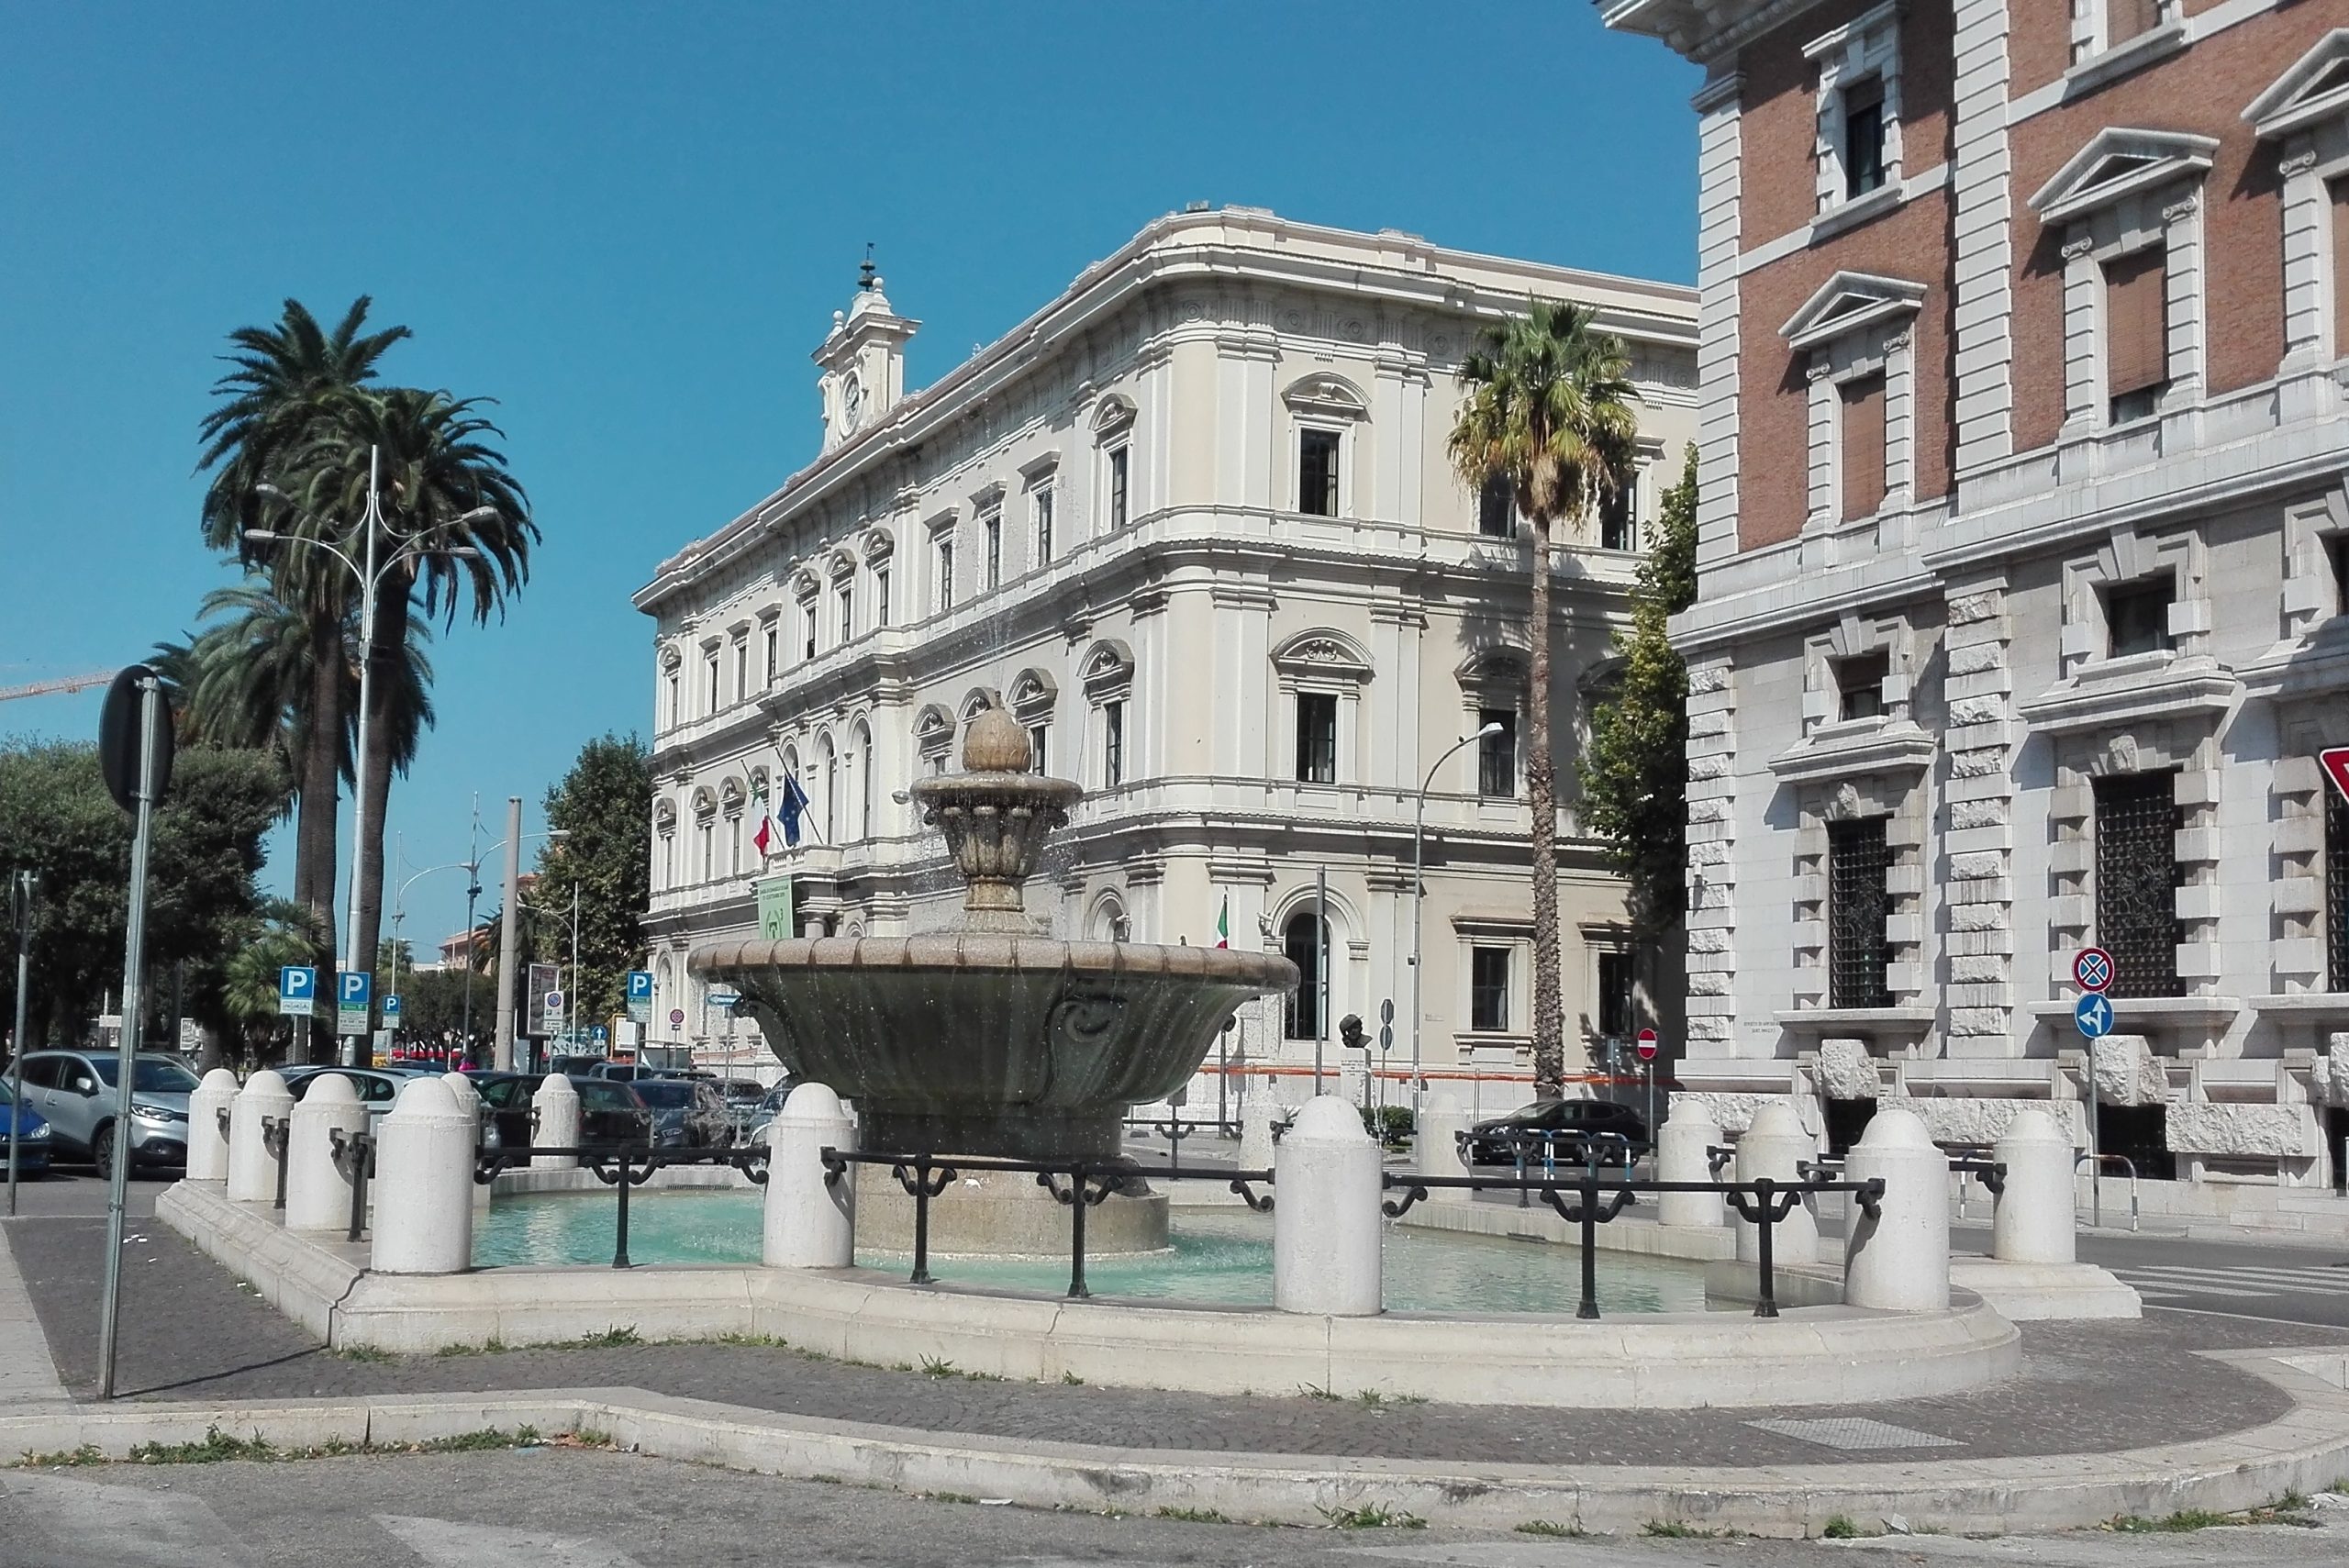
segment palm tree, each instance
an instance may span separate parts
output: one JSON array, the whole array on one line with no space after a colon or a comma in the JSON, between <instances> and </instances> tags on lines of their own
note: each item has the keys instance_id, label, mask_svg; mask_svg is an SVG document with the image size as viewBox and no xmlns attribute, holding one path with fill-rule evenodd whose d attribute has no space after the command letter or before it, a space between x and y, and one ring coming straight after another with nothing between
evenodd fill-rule
<instances>
[{"instance_id":1,"label":"palm tree","mask_svg":"<svg viewBox=\"0 0 2349 1568\"><path fill-rule=\"evenodd\" d=\"M384 531L376 542L379 562L391 562L378 592L371 657L374 662L366 762L365 835L361 847L356 949L351 962L375 951L381 927L384 830L392 773L405 771L414 751L414 712L405 703L398 666L417 624L415 610L451 625L462 605L477 623L485 623L528 579L529 548L540 537L524 492L508 472L503 453L485 439L503 433L478 412L484 401L412 388L393 388L349 397L292 462L304 476L303 507L311 515L365 517L372 463ZM349 548L362 560L363 540Z\"/></svg>"},{"instance_id":2,"label":"palm tree","mask_svg":"<svg viewBox=\"0 0 2349 1568\"><path fill-rule=\"evenodd\" d=\"M263 901L249 938L227 963L222 994L223 1008L239 1028L242 1062L249 1064L279 1030L279 973L283 967L310 964L332 946L327 924L299 903L273 899ZM218 1062L206 1062L206 1070Z\"/></svg>"},{"instance_id":3,"label":"palm tree","mask_svg":"<svg viewBox=\"0 0 2349 1568\"><path fill-rule=\"evenodd\" d=\"M371 300L362 295L329 332L298 301L287 299L277 324L239 328L230 334L229 369L212 388L219 401L199 427L206 446L197 469L214 471L201 511L206 542L249 563L255 558L243 535L253 528L297 533L317 527L270 495L271 486L292 491L287 455L307 447L338 407L374 376L376 363L391 345L410 335L404 326L362 333ZM318 734L331 734L340 727L343 630L350 589L347 577L317 550L279 551L273 579L278 596L308 615L311 694L303 717ZM338 786L336 746L305 743L298 788L295 900L328 919L333 900Z\"/></svg>"},{"instance_id":4,"label":"palm tree","mask_svg":"<svg viewBox=\"0 0 2349 1568\"><path fill-rule=\"evenodd\" d=\"M1532 542L1526 773L1531 813L1534 1069L1538 1095L1546 1098L1562 1095L1564 1069L1555 846L1554 760L1550 737L1553 529L1560 520L1586 521L1597 505L1630 481L1637 427L1628 351L1618 338L1593 329L1591 309L1536 300L1527 316L1487 326L1458 374L1468 395L1447 441L1448 457L1472 495L1495 480L1508 484Z\"/></svg>"}]
</instances>

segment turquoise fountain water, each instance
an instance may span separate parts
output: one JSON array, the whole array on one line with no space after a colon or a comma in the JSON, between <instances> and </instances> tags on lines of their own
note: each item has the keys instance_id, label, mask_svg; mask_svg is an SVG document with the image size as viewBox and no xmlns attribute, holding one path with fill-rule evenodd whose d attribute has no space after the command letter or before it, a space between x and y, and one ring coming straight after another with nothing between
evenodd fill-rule
<instances>
[{"instance_id":1,"label":"turquoise fountain water","mask_svg":"<svg viewBox=\"0 0 2349 1568\"><path fill-rule=\"evenodd\" d=\"M1385 1239L1386 1300L1389 1311L1571 1313L1579 1291L1578 1252L1573 1248L1389 1227ZM1165 1251L1088 1259L1088 1284L1096 1297L1260 1307L1271 1303L1272 1219L1243 1209L1178 1209ZM631 1200L630 1256L634 1263L746 1265L759 1262L762 1193L721 1188L640 1194ZM611 1259L616 1206L609 1193L499 1197L476 1229L475 1266L599 1264ZM1705 1310L1703 1275L1697 1266L1603 1252L1598 1272L1599 1304L1605 1314ZM1062 1293L1069 1281L1065 1259L932 1258L932 1270L942 1286ZM860 1249L859 1264L901 1275L908 1263L904 1255Z\"/></svg>"}]
</instances>

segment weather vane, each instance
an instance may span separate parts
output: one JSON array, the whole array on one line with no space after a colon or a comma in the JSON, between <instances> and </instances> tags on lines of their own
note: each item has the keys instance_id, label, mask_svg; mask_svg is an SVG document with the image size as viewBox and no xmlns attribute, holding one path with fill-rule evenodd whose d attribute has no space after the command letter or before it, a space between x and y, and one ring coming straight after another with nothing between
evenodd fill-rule
<instances>
[{"instance_id":1,"label":"weather vane","mask_svg":"<svg viewBox=\"0 0 2349 1568\"><path fill-rule=\"evenodd\" d=\"M858 285L860 291L870 292L875 287L877 280L876 266L873 257L874 242L867 241L866 254L860 266L860 280Z\"/></svg>"}]
</instances>

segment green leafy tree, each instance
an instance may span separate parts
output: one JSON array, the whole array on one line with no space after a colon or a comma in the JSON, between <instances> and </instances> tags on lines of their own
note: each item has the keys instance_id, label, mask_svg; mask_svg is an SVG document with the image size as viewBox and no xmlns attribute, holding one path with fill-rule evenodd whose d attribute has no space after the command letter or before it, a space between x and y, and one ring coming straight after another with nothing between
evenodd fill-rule
<instances>
[{"instance_id":1,"label":"green leafy tree","mask_svg":"<svg viewBox=\"0 0 2349 1568\"><path fill-rule=\"evenodd\" d=\"M1615 637L1620 673L1591 713L1589 743L1581 763L1582 822L1606 846L1609 860L1631 884L1631 911L1643 934L1653 939L1677 924L1685 911L1687 678L1685 663L1668 639L1668 618L1695 600L1696 453L1688 450L1682 477L1664 496L1654 538L1631 595L1631 625Z\"/></svg>"},{"instance_id":2,"label":"green leafy tree","mask_svg":"<svg viewBox=\"0 0 2349 1568\"><path fill-rule=\"evenodd\" d=\"M296 1036L295 1020L281 1017L278 1006L281 969L313 964L331 942L315 912L288 900L264 899L250 922L244 940L223 967L222 1005L231 1027L228 1036L239 1045L238 1066L242 1070L284 1059ZM314 1019L311 1033L325 1033L323 1027ZM205 1067L219 1064L207 1057Z\"/></svg>"},{"instance_id":3,"label":"green leafy tree","mask_svg":"<svg viewBox=\"0 0 2349 1568\"><path fill-rule=\"evenodd\" d=\"M568 951L568 931L556 932L554 915L570 910L574 884L580 890L580 975L575 1015L584 1024L613 1016L625 1006L625 974L643 955L640 918L650 901L648 829L653 800L649 752L638 737L607 735L586 744L565 776L549 791L545 803L547 822L567 836L550 840L540 852L531 905L551 913L538 935L540 951Z\"/></svg>"},{"instance_id":4,"label":"green leafy tree","mask_svg":"<svg viewBox=\"0 0 2349 1568\"><path fill-rule=\"evenodd\" d=\"M1593 311L1575 305L1533 301L1527 315L1486 327L1458 373L1467 394L1447 440L1448 457L1473 495L1495 480L1507 484L1531 540L1529 683L1526 696L1526 773L1531 816L1534 1070L1538 1095L1553 1098L1563 1092L1564 1050L1557 893L1555 762L1551 737L1552 592L1554 530L1562 521L1586 527L1596 507L1632 477L1637 427L1628 351L1620 339L1593 328Z\"/></svg>"}]
</instances>

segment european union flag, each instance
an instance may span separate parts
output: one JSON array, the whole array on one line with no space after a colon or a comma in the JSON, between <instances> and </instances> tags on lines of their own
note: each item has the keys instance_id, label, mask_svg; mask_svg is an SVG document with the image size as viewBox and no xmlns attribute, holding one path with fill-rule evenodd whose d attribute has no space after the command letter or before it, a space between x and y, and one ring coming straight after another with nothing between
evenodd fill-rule
<instances>
[{"instance_id":1,"label":"european union flag","mask_svg":"<svg viewBox=\"0 0 2349 1568\"><path fill-rule=\"evenodd\" d=\"M809 800L793 774L786 773L784 777L778 812L786 845L794 848L800 843L802 817L809 807Z\"/></svg>"}]
</instances>

